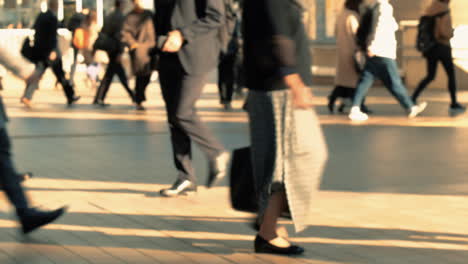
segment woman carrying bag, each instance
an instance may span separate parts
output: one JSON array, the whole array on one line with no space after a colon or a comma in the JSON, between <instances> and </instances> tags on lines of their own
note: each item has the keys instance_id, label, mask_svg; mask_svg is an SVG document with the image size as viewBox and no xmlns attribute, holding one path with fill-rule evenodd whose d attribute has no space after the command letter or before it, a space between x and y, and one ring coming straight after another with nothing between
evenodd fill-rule
<instances>
[{"instance_id":1,"label":"woman carrying bag","mask_svg":"<svg viewBox=\"0 0 468 264\"><path fill-rule=\"evenodd\" d=\"M142 104L146 99L145 92L146 88L150 82L151 75L153 70L151 57L149 53L156 45L154 25L152 19L153 15L151 11L143 9L140 3L140 0L133 0L134 8L126 17L123 27L122 34L122 41L129 47L132 67L133 72L136 77L135 92L135 101L137 110L145 110Z\"/></svg>"}]
</instances>

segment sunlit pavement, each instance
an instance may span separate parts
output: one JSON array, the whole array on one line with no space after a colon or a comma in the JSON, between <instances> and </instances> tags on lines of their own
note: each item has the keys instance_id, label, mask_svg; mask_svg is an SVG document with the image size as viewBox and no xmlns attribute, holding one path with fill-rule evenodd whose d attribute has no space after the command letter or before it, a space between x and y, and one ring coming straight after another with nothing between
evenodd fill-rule
<instances>
[{"instance_id":1,"label":"sunlit pavement","mask_svg":"<svg viewBox=\"0 0 468 264\"><path fill-rule=\"evenodd\" d=\"M468 255L468 184L466 178L468 174L468 120L467 116L448 117L448 93L444 90L427 90L423 96L430 104L421 117L410 120L384 89L373 89L368 100L369 107L375 111L368 122L352 123L343 115L328 115L325 104L330 87L316 87L317 105L329 148L330 156L316 200L311 227L295 236L290 222L284 220L293 241L306 247L306 254L299 259L253 254L254 232L250 227L253 215L230 210L227 182L210 190L200 187L197 195L170 199L158 196L158 190L171 184L175 178L164 108L157 82L153 82L147 92L146 112L136 112L118 82L112 86L107 101L109 107L101 108L91 105L94 92L77 78L78 92L83 97L76 106L67 109L62 90L53 88L54 80L49 74L35 95L33 109L26 109L19 101L24 85L16 79L7 78L4 94L11 120L9 130L13 140L15 161L19 171L34 171L35 177L25 183L35 205L53 208L66 204L70 206L69 213L58 221L26 238L19 236L10 205L3 196L0 200L0 263L223 263L466 263ZM210 83L198 105L199 113L229 150L248 145L247 120L240 100L234 101L234 111L226 112L219 106L215 85ZM206 181L206 160L195 145L194 160L200 186ZM460 92L461 102L468 102L468 93Z\"/></svg>"}]
</instances>

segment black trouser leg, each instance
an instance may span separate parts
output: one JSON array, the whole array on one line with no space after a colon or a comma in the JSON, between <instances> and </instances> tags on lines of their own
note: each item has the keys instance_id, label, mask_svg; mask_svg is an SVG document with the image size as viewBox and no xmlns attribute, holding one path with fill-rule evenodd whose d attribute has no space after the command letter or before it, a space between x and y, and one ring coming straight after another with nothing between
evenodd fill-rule
<instances>
[{"instance_id":1,"label":"black trouser leg","mask_svg":"<svg viewBox=\"0 0 468 264\"><path fill-rule=\"evenodd\" d=\"M427 75L426 76L419 84L416 89L413 93L412 98L413 102L416 102L418 98L420 95L428 85L428 84L434 80L436 76L436 72L437 68L438 58L434 56L432 56L426 58L427 71Z\"/></svg>"},{"instance_id":2,"label":"black trouser leg","mask_svg":"<svg viewBox=\"0 0 468 264\"><path fill-rule=\"evenodd\" d=\"M69 101L73 99L75 93L74 92L73 86L70 84L68 80L66 80L64 70L63 72L62 59L58 57L55 61L51 62L51 67L53 71L53 72L57 79L61 84L64 91L66 97Z\"/></svg>"},{"instance_id":3,"label":"black trouser leg","mask_svg":"<svg viewBox=\"0 0 468 264\"><path fill-rule=\"evenodd\" d=\"M221 55L220 62L218 68L218 86L221 104L231 103L234 90L235 74L235 55Z\"/></svg>"},{"instance_id":4,"label":"black trouser leg","mask_svg":"<svg viewBox=\"0 0 468 264\"><path fill-rule=\"evenodd\" d=\"M150 75L136 76L135 91L135 102L138 104L140 104L146 100L145 92L148 85L150 81L151 75L150 73Z\"/></svg>"},{"instance_id":5,"label":"black trouser leg","mask_svg":"<svg viewBox=\"0 0 468 264\"><path fill-rule=\"evenodd\" d=\"M128 81L127 76L125 70L123 66L120 62L117 62L115 66L115 72L117 75L120 81L129 95L132 100L132 102L135 102L135 95L128 85Z\"/></svg>"},{"instance_id":6,"label":"black trouser leg","mask_svg":"<svg viewBox=\"0 0 468 264\"><path fill-rule=\"evenodd\" d=\"M20 183L20 179L18 177L11 158L11 148L10 139L7 132L6 128L2 127L4 128L0 128L0 181L2 182L3 188L8 198L17 210L20 209L24 209L28 208L28 202L23 189Z\"/></svg>"},{"instance_id":7,"label":"black trouser leg","mask_svg":"<svg viewBox=\"0 0 468 264\"><path fill-rule=\"evenodd\" d=\"M452 56L451 47L447 46L443 46L441 51L441 55L440 59L445 70L448 78L448 88L450 95L452 105L457 103L456 88L456 82L455 69Z\"/></svg>"}]
</instances>

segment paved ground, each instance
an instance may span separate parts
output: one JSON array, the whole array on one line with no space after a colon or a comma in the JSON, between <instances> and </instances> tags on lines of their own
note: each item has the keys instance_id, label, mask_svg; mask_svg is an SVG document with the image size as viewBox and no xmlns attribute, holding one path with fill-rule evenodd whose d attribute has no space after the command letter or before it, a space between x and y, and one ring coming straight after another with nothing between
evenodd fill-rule
<instances>
[{"instance_id":1,"label":"paved ground","mask_svg":"<svg viewBox=\"0 0 468 264\"><path fill-rule=\"evenodd\" d=\"M465 178L468 174L468 144L468 117L451 118L447 116L447 91L427 91L428 111L415 120L407 120L400 109L384 90L373 90L367 102L376 113L368 123L353 124L344 116L329 116L324 106L326 94L330 88L316 87L318 108L331 155L317 197L311 227L296 236L289 221L284 222L294 240L307 248L304 257L292 258L253 254L252 243L255 232L248 227L253 215L233 211L229 206L228 191L225 185L208 190L202 187L196 196L171 199L160 197L156 191L173 183L175 172L173 168L164 110L156 81L148 89L148 111L139 114L130 106L120 85L112 86L108 102L113 105L103 110L90 105L93 91L83 85L78 88L83 99L72 109L65 108L62 92L53 88L53 79L45 78L34 100L35 106L29 111L18 102L23 86L18 80L8 78L4 94L12 119L9 129L14 145L15 159L19 170L32 170L37 176L25 184L35 205L52 208L65 204L70 206L69 213L58 222L25 238L18 235L11 209L4 197L0 196L0 264L17 263L230 263L377 263L465 263L468 256L468 184ZM246 116L240 109L241 101L235 101L235 111L225 113L218 105L214 84L210 84L199 104L200 113L229 149L248 145ZM195 147L195 164L200 183L205 183L206 161ZM461 93L461 100L468 103L468 94Z\"/></svg>"}]
</instances>

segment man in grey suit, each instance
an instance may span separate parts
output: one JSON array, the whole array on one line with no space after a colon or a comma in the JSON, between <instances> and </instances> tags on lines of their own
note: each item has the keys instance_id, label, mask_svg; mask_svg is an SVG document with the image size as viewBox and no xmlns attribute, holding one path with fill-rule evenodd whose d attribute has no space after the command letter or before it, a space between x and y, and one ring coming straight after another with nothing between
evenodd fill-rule
<instances>
[{"instance_id":1,"label":"man in grey suit","mask_svg":"<svg viewBox=\"0 0 468 264\"><path fill-rule=\"evenodd\" d=\"M191 143L192 139L200 147L209 160L209 173L206 187L212 187L217 181L225 176L230 155L200 119L195 110L195 103L201 96L209 71L216 67L220 50L219 30L224 22L224 2L219 0L153 0L156 12L155 19L155 27L158 38L159 56L159 75L162 93L166 106L167 115L170 131L175 165L178 171L178 178L171 188L160 190L161 195L171 197L196 191L196 181L191 159Z\"/></svg>"}]
</instances>

